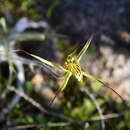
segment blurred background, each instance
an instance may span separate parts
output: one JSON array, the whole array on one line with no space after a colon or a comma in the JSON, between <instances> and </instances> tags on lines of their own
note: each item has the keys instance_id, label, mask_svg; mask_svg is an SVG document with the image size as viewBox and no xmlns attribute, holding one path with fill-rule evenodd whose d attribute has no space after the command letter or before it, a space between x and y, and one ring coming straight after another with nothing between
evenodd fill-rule
<instances>
[{"instance_id":1,"label":"blurred background","mask_svg":"<svg viewBox=\"0 0 130 130\"><path fill-rule=\"evenodd\" d=\"M94 34L94 38L87 52L83 57L80 63L83 70L106 82L117 92L122 96L128 105L130 105L130 25L130 0L111 0L107 1L101 0L98 1L94 0L37 0L24 0L20 1L14 0L0 0L0 127L2 130L27 129L33 129L48 130L52 129L61 130L78 130L87 129L91 130L95 129L100 130L110 129L125 130L130 129L130 115L128 111L128 107L122 101L113 91L104 87L100 84L89 79L84 78L82 85L73 77L71 77L65 90L61 93L58 96L51 107L49 105L50 100L54 97L56 91L60 85L63 79L62 72L58 70L40 62L26 54L19 52L16 53L11 50L24 50L31 53L58 64L63 65L66 56L71 53L73 49L77 46L79 52L91 35Z\"/></svg>"}]
</instances>

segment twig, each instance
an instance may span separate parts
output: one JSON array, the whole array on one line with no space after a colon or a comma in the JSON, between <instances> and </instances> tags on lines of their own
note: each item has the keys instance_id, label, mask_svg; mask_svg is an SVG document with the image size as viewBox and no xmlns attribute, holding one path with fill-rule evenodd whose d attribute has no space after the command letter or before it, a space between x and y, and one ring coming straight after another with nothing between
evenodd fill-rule
<instances>
[{"instance_id":1,"label":"twig","mask_svg":"<svg viewBox=\"0 0 130 130\"><path fill-rule=\"evenodd\" d=\"M9 90L14 92L25 99L25 100L29 102L34 106L38 108L42 113L47 115L54 116L54 117L62 119L70 122L77 125L82 125L82 123L81 122L68 117L58 113L50 111L48 111L44 108L37 102L28 96L26 94L15 89L15 88L11 86L7 88L9 89Z\"/></svg>"},{"instance_id":2,"label":"twig","mask_svg":"<svg viewBox=\"0 0 130 130\"><path fill-rule=\"evenodd\" d=\"M17 72L17 82L16 80L17 86L17 90L18 90L23 92L24 90L23 89L23 85L25 81L24 71L23 64L19 61L14 60L13 62L16 68ZM20 96L16 94L15 94L12 101L11 100L10 106L11 108L15 107L18 102L20 101Z\"/></svg>"},{"instance_id":3,"label":"twig","mask_svg":"<svg viewBox=\"0 0 130 130\"><path fill-rule=\"evenodd\" d=\"M61 127L62 126L63 127L71 125L71 123L67 122L60 122L52 123L54 122L50 122L46 124L31 124L23 125L19 125L11 127L12 126L6 126L8 127L4 129L9 130L16 130L21 129L34 128L40 128L41 127L42 128L46 126L53 127Z\"/></svg>"},{"instance_id":4,"label":"twig","mask_svg":"<svg viewBox=\"0 0 130 130\"><path fill-rule=\"evenodd\" d=\"M20 91L19 91L12 86L8 87L7 87L10 91L14 92L25 99L26 100L36 107L41 111L45 113L46 113L46 110L44 108L43 109L41 105L28 96L24 93Z\"/></svg>"},{"instance_id":5,"label":"twig","mask_svg":"<svg viewBox=\"0 0 130 130\"><path fill-rule=\"evenodd\" d=\"M88 90L86 88L82 88L82 91L86 93L94 103L95 104L97 109L99 113L101 122L102 130L105 130L105 123L103 114L100 107L97 102L93 94L90 94Z\"/></svg>"},{"instance_id":6,"label":"twig","mask_svg":"<svg viewBox=\"0 0 130 130\"><path fill-rule=\"evenodd\" d=\"M10 130L15 130L22 129L35 128L39 127L39 125L31 124L27 124L29 125L22 125L11 127L7 127L6 129L6 127L3 129Z\"/></svg>"},{"instance_id":7,"label":"twig","mask_svg":"<svg viewBox=\"0 0 130 130\"><path fill-rule=\"evenodd\" d=\"M124 112L119 114L117 113L105 115L103 117L104 120L113 119L114 118L118 118L126 114L128 114L128 112ZM87 119L87 121L97 121L102 119L99 117L94 117L90 119Z\"/></svg>"},{"instance_id":8,"label":"twig","mask_svg":"<svg viewBox=\"0 0 130 130\"><path fill-rule=\"evenodd\" d=\"M72 125L68 122L69 123L63 122L59 122L53 123L49 122L48 125L48 126L52 127L63 126L67 126Z\"/></svg>"}]
</instances>

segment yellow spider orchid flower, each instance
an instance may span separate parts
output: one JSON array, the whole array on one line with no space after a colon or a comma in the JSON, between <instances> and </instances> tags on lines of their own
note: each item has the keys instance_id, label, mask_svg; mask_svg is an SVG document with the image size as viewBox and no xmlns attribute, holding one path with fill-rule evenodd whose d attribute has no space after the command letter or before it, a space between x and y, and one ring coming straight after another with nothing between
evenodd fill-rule
<instances>
[{"instance_id":1,"label":"yellow spider orchid flower","mask_svg":"<svg viewBox=\"0 0 130 130\"><path fill-rule=\"evenodd\" d=\"M52 104L55 99L60 92L64 90L67 85L68 82L71 76L74 75L79 82L82 82L83 80L83 76L84 76L92 80L94 80L98 82L99 82L106 87L111 89L112 90L125 102L123 98L111 87L106 83L105 83L99 79L85 72L83 72L81 68L79 63L82 57L88 48L93 38L93 35L92 35L81 50L77 56L75 56L75 54L77 49L75 49L72 53L68 55L64 63L64 64L63 68L61 65L55 64L38 56L35 55L27 52L23 50L14 50L14 52L21 52L19 51L26 53L26 54L31 56L36 59L52 67L55 67L64 72L65 72L64 78L61 85L58 89L55 96L51 101L50 104Z\"/></svg>"}]
</instances>

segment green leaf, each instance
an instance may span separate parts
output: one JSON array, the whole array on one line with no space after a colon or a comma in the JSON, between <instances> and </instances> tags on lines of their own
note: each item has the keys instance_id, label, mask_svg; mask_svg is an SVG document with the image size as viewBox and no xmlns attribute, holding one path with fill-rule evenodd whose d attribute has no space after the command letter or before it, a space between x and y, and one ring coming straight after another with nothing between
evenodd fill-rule
<instances>
[{"instance_id":1,"label":"green leaf","mask_svg":"<svg viewBox=\"0 0 130 130\"><path fill-rule=\"evenodd\" d=\"M32 82L28 81L25 83L25 87L26 86L28 92L32 92L34 88Z\"/></svg>"},{"instance_id":2,"label":"green leaf","mask_svg":"<svg viewBox=\"0 0 130 130\"><path fill-rule=\"evenodd\" d=\"M85 99L84 102L85 106L88 107L93 107L93 104L91 100L87 99Z\"/></svg>"},{"instance_id":3,"label":"green leaf","mask_svg":"<svg viewBox=\"0 0 130 130\"><path fill-rule=\"evenodd\" d=\"M100 89L101 85L101 83L95 81L91 83L91 86L94 92L96 92Z\"/></svg>"},{"instance_id":4,"label":"green leaf","mask_svg":"<svg viewBox=\"0 0 130 130\"><path fill-rule=\"evenodd\" d=\"M94 54L94 53L96 49L96 47L94 46L90 46L88 49L88 54Z\"/></svg>"},{"instance_id":5,"label":"green leaf","mask_svg":"<svg viewBox=\"0 0 130 130\"><path fill-rule=\"evenodd\" d=\"M30 116L26 116L27 122L29 123L33 123L34 121L32 117Z\"/></svg>"},{"instance_id":6,"label":"green leaf","mask_svg":"<svg viewBox=\"0 0 130 130\"><path fill-rule=\"evenodd\" d=\"M47 123L47 122L44 117L45 116L39 115L36 117L38 121L40 124L44 124Z\"/></svg>"}]
</instances>

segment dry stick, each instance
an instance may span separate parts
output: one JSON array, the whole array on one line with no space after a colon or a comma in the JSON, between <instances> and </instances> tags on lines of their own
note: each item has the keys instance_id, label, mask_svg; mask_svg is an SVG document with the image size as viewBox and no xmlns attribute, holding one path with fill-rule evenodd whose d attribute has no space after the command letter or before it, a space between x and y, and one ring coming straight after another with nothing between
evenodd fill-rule
<instances>
[{"instance_id":1,"label":"dry stick","mask_svg":"<svg viewBox=\"0 0 130 130\"><path fill-rule=\"evenodd\" d=\"M48 111L44 108L38 103L34 100L28 96L24 93L17 90L13 87L9 86L11 87L8 87L9 90L14 92L25 99L25 100L29 102L34 106L36 107L44 114L50 115L55 117L69 121L74 124L81 125L83 124L79 121L73 120L75 119L70 118L58 113L50 111Z\"/></svg>"},{"instance_id":2,"label":"dry stick","mask_svg":"<svg viewBox=\"0 0 130 130\"><path fill-rule=\"evenodd\" d=\"M117 113L104 115L103 118L105 120L116 118L118 118L126 114L128 114L128 112L124 112L119 114ZM101 120L100 117L94 117L90 119L87 119L87 121L96 121Z\"/></svg>"},{"instance_id":3,"label":"dry stick","mask_svg":"<svg viewBox=\"0 0 130 130\"><path fill-rule=\"evenodd\" d=\"M23 91L23 85L25 81L25 78L23 64L21 62L14 60L12 60L12 61L15 66L17 71L17 75L16 82L17 90L22 91L23 93L24 89ZM19 102L21 97L19 95L15 94L13 97L13 101L12 99L10 106L11 108L15 107L18 102Z\"/></svg>"},{"instance_id":4,"label":"dry stick","mask_svg":"<svg viewBox=\"0 0 130 130\"><path fill-rule=\"evenodd\" d=\"M10 126L7 126L7 129L5 126L5 129L10 130L16 130L21 129L34 128L40 128L41 127L42 128L47 125L47 126L51 127L55 127L62 126L62 127L65 126L70 126L70 123L66 122L68 123L64 122L60 122L52 123L54 122L50 122L46 124L32 124L22 125L12 126L14 127Z\"/></svg>"},{"instance_id":5,"label":"dry stick","mask_svg":"<svg viewBox=\"0 0 130 130\"><path fill-rule=\"evenodd\" d=\"M65 123L67 122L59 122L53 123L49 122L48 125L48 126L52 127L63 126L70 126L70 123L69 122Z\"/></svg>"},{"instance_id":6,"label":"dry stick","mask_svg":"<svg viewBox=\"0 0 130 130\"><path fill-rule=\"evenodd\" d=\"M94 103L95 104L97 109L99 113L101 122L102 130L105 130L105 126L104 117L100 107L97 102L94 96L91 94L89 92L86 88L83 88L82 91L84 91L90 98Z\"/></svg>"},{"instance_id":7,"label":"dry stick","mask_svg":"<svg viewBox=\"0 0 130 130\"><path fill-rule=\"evenodd\" d=\"M41 125L27 124L29 125L21 125L17 126L9 127L8 126L3 129L10 130L17 130L21 129L19 130L23 129L34 128L40 127Z\"/></svg>"}]
</instances>

